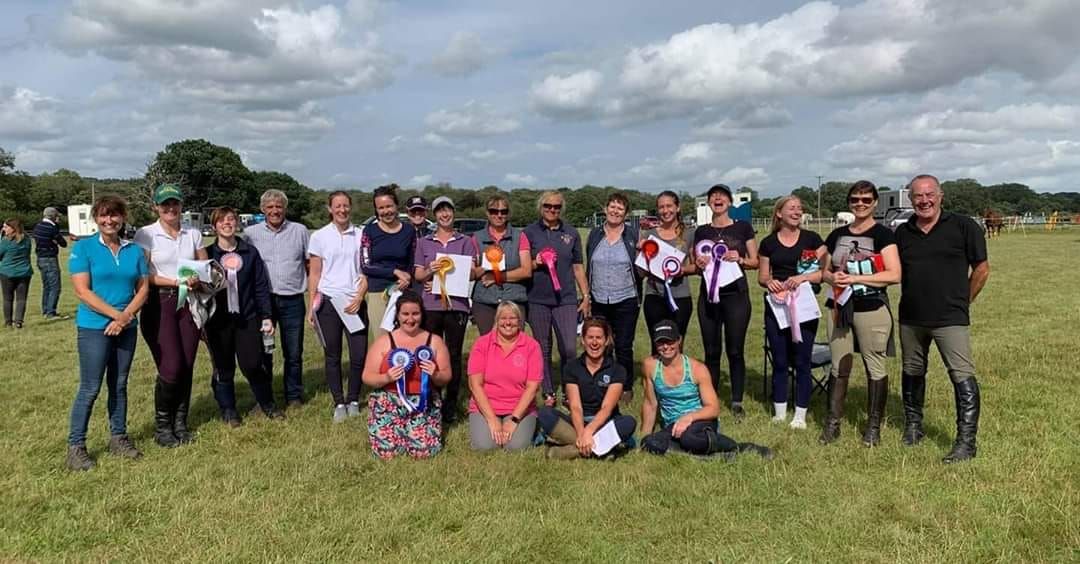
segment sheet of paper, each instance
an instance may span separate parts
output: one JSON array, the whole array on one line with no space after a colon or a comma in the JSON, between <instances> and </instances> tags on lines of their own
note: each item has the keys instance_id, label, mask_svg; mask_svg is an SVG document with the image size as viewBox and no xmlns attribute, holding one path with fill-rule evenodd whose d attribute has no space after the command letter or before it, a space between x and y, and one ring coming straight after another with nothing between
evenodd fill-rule
<instances>
[{"instance_id":1,"label":"sheet of paper","mask_svg":"<svg viewBox=\"0 0 1080 564\"><path fill-rule=\"evenodd\" d=\"M449 296L469 298L469 285L471 270L474 263L472 256L464 255L455 255L438 253L435 258L448 257L454 261L455 267L446 276L446 281L447 293ZM441 295L441 291L442 285L438 276L433 276L431 293L437 295Z\"/></svg>"},{"instance_id":2,"label":"sheet of paper","mask_svg":"<svg viewBox=\"0 0 1080 564\"><path fill-rule=\"evenodd\" d=\"M493 266L490 260L481 252L481 268L486 271L493 271ZM505 256L499 260L498 264L499 270L505 273L506 269L506 258Z\"/></svg>"},{"instance_id":3,"label":"sheet of paper","mask_svg":"<svg viewBox=\"0 0 1080 564\"><path fill-rule=\"evenodd\" d=\"M191 269L197 273L200 281L208 283L213 283L211 272L213 260L198 260L178 259L178 271L185 268Z\"/></svg>"},{"instance_id":4,"label":"sheet of paper","mask_svg":"<svg viewBox=\"0 0 1080 564\"><path fill-rule=\"evenodd\" d=\"M402 292L396 288L388 295L387 306L380 324L381 329L388 332L393 330L394 326L396 307L396 303Z\"/></svg>"},{"instance_id":5,"label":"sheet of paper","mask_svg":"<svg viewBox=\"0 0 1080 564\"><path fill-rule=\"evenodd\" d=\"M718 261L715 267L720 269L717 273L717 281L718 287L724 287L743 277L743 272L736 262L726 261Z\"/></svg>"},{"instance_id":6,"label":"sheet of paper","mask_svg":"<svg viewBox=\"0 0 1080 564\"><path fill-rule=\"evenodd\" d=\"M346 329L348 333L352 334L363 330L365 326L359 315L346 313L345 308L349 302L349 298L343 295L328 295L323 297L325 299L329 298L331 304L334 308Z\"/></svg>"},{"instance_id":7,"label":"sheet of paper","mask_svg":"<svg viewBox=\"0 0 1080 564\"><path fill-rule=\"evenodd\" d=\"M603 456L609 452L621 442L621 441L613 421L609 420L606 424L599 429L593 436L593 441L592 452L598 456Z\"/></svg>"},{"instance_id":8,"label":"sheet of paper","mask_svg":"<svg viewBox=\"0 0 1080 564\"><path fill-rule=\"evenodd\" d=\"M320 345L324 350L326 347L326 343L319 320L317 313L313 313L312 317L314 324L315 334ZM312 311L317 312L321 304L322 297L320 293L312 304Z\"/></svg>"},{"instance_id":9,"label":"sheet of paper","mask_svg":"<svg viewBox=\"0 0 1080 564\"><path fill-rule=\"evenodd\" d=\"M798 287L795 305L797 318L800 323L814 319L820 318L821 314L816 297L813 293L812 288L809 282L804 282ZM778 323L779 329L786 329L790 327L791 323L787 306L783 303L777 304L770 297L767 301Z\"/></svg>"},{"instance_id":10,"label":"sheet of paper","mask_svg":"<svg viewBox=\"0 0 1080 564\"><path fill-rule=\"evenodd\" d=\"M838 305L842 306L846 304L853 294L853 287L848 285L834 300Z\"/></svg>"},{"instance_id":11,"label":"sheet of paper","mask_svg":"<svg viewBox=\"0 0 1080 564\"><path fill-rule=\"evenodd\" d=\"M668 257L676 257L682 264L685 260L687 254L683 252L653 235L650 235L648 239L656 242L659 249L657 255L647 262L643 253L638 252L634 262L635 266L645 270L658 279L663 280L665 277L662 269L663 261Z\"/></svg>"}]
</instances>

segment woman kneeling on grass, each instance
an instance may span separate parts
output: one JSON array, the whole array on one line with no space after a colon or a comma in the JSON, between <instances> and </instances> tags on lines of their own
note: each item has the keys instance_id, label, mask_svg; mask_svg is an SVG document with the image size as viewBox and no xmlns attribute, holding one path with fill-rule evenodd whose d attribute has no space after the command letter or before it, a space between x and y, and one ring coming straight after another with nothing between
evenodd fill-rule
<instances>
[{"instance_id":1,"label":"woman kneeling on grass","mask_svg":"<svg viewBox=\"0 0 1080 564\"><path fill-rule=\"evenodd\" d=\"M719 433L718 424L719 404L708 369L704 364L683 354L681 348L681 337L674 321L663 320L654 328L653 339L657 354L643 360L645 399L642 409L642 430L647 433L653 430L659 406L662 429L642 438L642 449L653 454L665 454L674 440L683 451L698 455L725 453L732 455L744 451L756 451L767 459L772 457L771 449L751 443L737 443L732 439Z\"/></svg>"},{"instance_id":2,"label":"woman kneeling on grass","mask_svg":"<svg viewBox=\"0 0 1080 564\"><path fill-rule=\"evenodd\" d=\"M490 450L501 448L508 450L519 450L532 446L536 425L536 396L543 378L542 356L539 343L522 331L523 315L520 305L510 301L503 301L495 309L493 330L479 337L472 348L467 369L469 386L472 398L469 407L469 429L472 448L476 450Z\"/></svg>"},{"instance_id":3,"label":"woman kneeling on grass","mask_svg":"<svg viewBox=\"0 0 1080 564\"><path fill-rule=\"evenodd\" d=\"M627 375L624 367L615 361L610 353L613 346L613 338L611 326L603 319L591 318L584 321L581 332L584 352L580 357L567 362L564 377L570 408L570 415L552 407L543 407L539 416L542 427L553 445L547 451L548 458L567 459L593 456L594 435L611 420L621 442L632 439L637 424L633 417L620 414L618 404L627 381Z\"/></svg>"},{"instance_id":4,"label":"woman kneeling on grass","mask_svg":"<svg viewBox=\"0 0 1080 564\"><path fill-rule=\"evenodd\" d=\"M136 315L146 301L149 293L149 269L147 260L141 248L120 238L126 215L126 202L112 195L98 199L90 212L98 228L99 236L83 238L73 248L68 262L75 293L80 301L76 318L80 376L79 388L73 404L70 419L69 447L66 464L71 471L89 470L96 464L86 450L86 436L93 405L100 391L103 378L108 388L108 405L110 432L109 452L120 457L135 459L142 457L126 434L127 396L126 391L128 375L137 344Z\"/></svg>"},{"instance_id":5,"label":"woman kneeling on grass","mask_svg":"<svg viewBox=\"0 0 1080 564\"><path fill-rule=\"evenodd\" d=\"M437 389L446 385L452 376L448 350L442 338L423 329L424 311L420 296L411 290L407 290L396 300L395 329L378 337L367 354L362 381L375 389L369 396L368 432L372 451L380 459L390 459L400 455L415 458L429 458L439 453L442 447L441 399Z\"/></svg>"}]
</instances>

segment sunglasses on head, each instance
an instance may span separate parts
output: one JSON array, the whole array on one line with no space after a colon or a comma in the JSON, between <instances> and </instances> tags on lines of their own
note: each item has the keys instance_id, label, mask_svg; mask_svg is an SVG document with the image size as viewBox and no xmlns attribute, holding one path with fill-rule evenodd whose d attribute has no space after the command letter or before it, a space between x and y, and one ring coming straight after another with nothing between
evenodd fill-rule
<instances>
[{"instance_id":1,"label":"sunglasses on head","mask_svg":"<svg viewBox=\"0 0 1080 564\"><path fill-rule=\"evenodd\" d=\"M488 208L487 210L488 214L493 215L508 215L509 211L509 208Z\"/></svg>"},{"instance_id":2,"label":"sunglasses on head","mask_svg":"<svg viewBox=\"0 0 1080 564\"><path fill-rule=\"evenodd\" d=\"M543 209L549 210L558 211L562 209L563 205L561 204L548 204L547 203L543 204Z\"/></svg>"},{"instance_id":3,"label":"sunglasses on head","mask_svg":"<svg viewBox=\"0 0 1080 564\"><path fill-rule=\"evenodd\" d=\"M862 197L853 196L848 198L848 202L851 204L855 204L859 203L866 204L871 204L874 202L874 198L872 196L868 196Z\"/></svg>"}]
</instances>

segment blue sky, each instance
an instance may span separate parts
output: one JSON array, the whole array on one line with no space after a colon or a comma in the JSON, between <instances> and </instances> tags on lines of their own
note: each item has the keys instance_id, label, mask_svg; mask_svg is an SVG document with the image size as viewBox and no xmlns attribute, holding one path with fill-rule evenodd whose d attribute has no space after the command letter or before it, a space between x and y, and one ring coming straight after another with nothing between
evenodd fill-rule
<instances>
[{"instance_id":1,"label":"blue sky","mask_svg":"<svg viewBox=\"0 0 1080 564\"><path fill-rule=\"evenodd\" d=\"M866 179L895 187L917 173L976 178L984 183L1023 181L1039 191L1080 191L1080 36L1073 29L1080 12L1074 0L983 0L976 11L960 0L868 0L864 2L400 2L369 0L278 2L255 0L77 0L69 2L6 0L0 8L0 147L15 154L18 167L34 173L69 167L90 176L135 177L167 142L201 137L237 150L250 168L286 171L312 187L368 187L391 181L410 186L446 181L458 186L542 187L587 184L698 191L716 182L753 187L774 196L817 179Z\"/></svg>"}]
</instances>

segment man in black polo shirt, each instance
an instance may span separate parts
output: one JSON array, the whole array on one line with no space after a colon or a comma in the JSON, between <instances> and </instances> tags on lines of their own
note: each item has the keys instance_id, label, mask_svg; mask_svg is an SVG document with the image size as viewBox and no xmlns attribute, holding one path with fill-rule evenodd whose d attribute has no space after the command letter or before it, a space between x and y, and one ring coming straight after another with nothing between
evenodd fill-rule
<instances>
[{"instance_id":1,"label":"man in black polo shirt","mask_svg":"<svg viewBox=\"0 0 1080 564\"><path fill-rule=\"evenodd\" d=\"M980 409L980 396L971 350L969 308L985 284L989 275L989 265L984 234L978 224L969 217L941 211L942 191L937 178L920 174L909 183L910 197L915 209L915 216L897 228L896 235L902 267L902 292L899 317L903 360L902 393L905 415L904 445L916 445L924 436L922 425L928 355L931 341L937 346L953 384L957 415L957 436L952 449L942 462L949 463L970 459L976 456L976 438Z\"/></svg>"}]
</instances>

